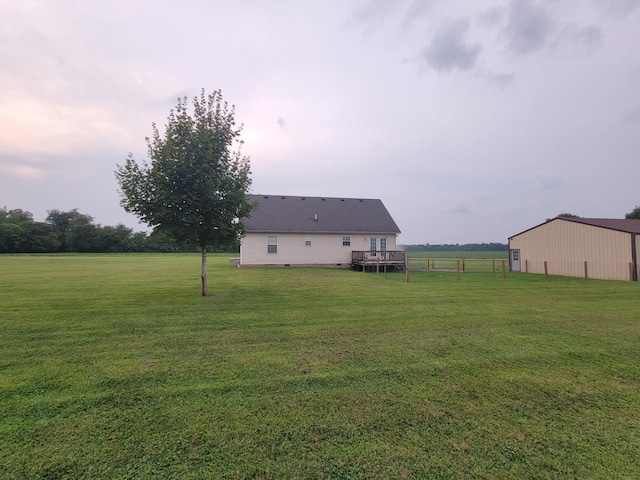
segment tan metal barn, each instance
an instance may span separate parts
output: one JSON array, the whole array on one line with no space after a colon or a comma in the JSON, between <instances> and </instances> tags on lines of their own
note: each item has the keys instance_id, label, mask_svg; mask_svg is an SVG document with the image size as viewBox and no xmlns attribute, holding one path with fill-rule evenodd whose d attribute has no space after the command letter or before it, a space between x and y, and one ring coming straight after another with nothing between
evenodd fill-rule
<instances>
[{"instance_id":1,"label":"tan metal barn","mask_svg":"<svg viewBox=\"0 0 640 480\"><path fill-rule=\"evenodd\" d=\"M637 281L640 277L640 267L637 256L640 251L640 219L619 219L573 218L558 217L508 238L510 270L532 273L614 280Z\"/></svg>"}]
</instances>

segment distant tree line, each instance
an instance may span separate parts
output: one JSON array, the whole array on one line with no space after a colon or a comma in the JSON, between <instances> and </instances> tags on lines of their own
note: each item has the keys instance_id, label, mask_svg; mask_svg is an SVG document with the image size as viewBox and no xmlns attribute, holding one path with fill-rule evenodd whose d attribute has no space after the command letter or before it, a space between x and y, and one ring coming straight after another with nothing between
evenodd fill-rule
<instances>
[{"instance_id":1,"label":"distant tree line","mask_svg":"<svg viewBox=\"0 0 640 480\"><path fill-rule=\"evenodd\" d=\"M191 246L184 246L161 234L148 234L144 232L135 232L130 228L120 224L113 226L104 226L94 223L92 216L81 213L76 209L68 211L50 210L44 222L34 221L32 213L19 209L9 210L4 206L0 211L0 253L67 253L71 252L88 253L160 252L168 253L175 252L195 252L199 250ZM230 252L239 252L239 245L224 250Z\"/></svg>"},{"instance_id":2,"label":"distant tree line","mask_svg":"<svg viewBox=\"0 0 640 480\"><path fill-rule=\"evenodd\" d=\"M403 245L402 248L406 251L463 251L508 251L508 245L500 243L473 243L471 244L425 244Z\"/></svg>"},{"instance_id":3,"label":"distant tree line","mask_svg":"<svg viewBox=\"0 0 640 480\"><path fill-rule=\"evenodd\" d=\"M625 214L625 219L640 219L640 206L636 205L634 209L630 212ZM558 215L557 216L557 217L566 218L582 218L579 216L574 214L568 213L562 213ZM553 220L553 218L547 218L547 221Z\"/></svg>"}]
</instances>

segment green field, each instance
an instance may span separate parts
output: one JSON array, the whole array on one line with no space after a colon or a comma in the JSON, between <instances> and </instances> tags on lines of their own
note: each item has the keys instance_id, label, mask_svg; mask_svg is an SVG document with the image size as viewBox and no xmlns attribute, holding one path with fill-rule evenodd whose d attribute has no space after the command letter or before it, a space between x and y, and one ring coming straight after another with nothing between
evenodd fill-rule
<instances>
[{"instance_id":1,"label":"green field","mask_svg":"<svg viewBox=\"0 0 640 480\"><path fill-rule=\"evenodd\" d=\"M518 274L477 273L456 279L456 273L412 272L407 285L404 274L381 275L330 269L241 269L229 267L227 256L210 257L210 297L200 297L199 255L103 255L99 256L0 256L0 479L289 478L466 478L471 479L638 478L640 465L640 285L635 282L611 282Z\"/></svg>"}]
</instances>

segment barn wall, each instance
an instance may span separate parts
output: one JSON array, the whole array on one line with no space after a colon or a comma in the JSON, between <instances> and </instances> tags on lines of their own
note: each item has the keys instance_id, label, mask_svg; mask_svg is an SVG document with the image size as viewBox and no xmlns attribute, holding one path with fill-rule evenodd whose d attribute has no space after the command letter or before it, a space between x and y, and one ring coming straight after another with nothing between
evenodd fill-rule
<instances>
[{"instance_id":1,"label":"barn wall","mask_svg":"<svg viewBox=\"0 0 640 480\"><path fill-rule=\"evenodd\" d=\"M581 277L585 276L584 262L587 261L589 278L617 280L630 280L629 265L632 259L630 234L559 219L555 219L549 222L510 238L510 249L520 249L521 271L532 273L544 273L544 264L546 260L549 274Z\"/></svg>"},{"instance_id":2,"label":"barn wall","mask_svg":"<svg viewBox=\"0 0 640 480\"><path fill-rule=\"evenodd\" d=\"M272 233L247 233L241 243L241 265L332 265L341 264L346 267L351 264L353 250L369 250L369 236L387 237L387 250L397 250L395 234L384 235L354 234L343 233L335 234L328 234L280 233L274 232ZM278 241L278 252L274 254L267 254L267 239L268 235L277 235ZM343 246L343 235L351 236L351 246ZM311 235L311 246L305 246L305 235Z\"/></svg>"}]
</instances>

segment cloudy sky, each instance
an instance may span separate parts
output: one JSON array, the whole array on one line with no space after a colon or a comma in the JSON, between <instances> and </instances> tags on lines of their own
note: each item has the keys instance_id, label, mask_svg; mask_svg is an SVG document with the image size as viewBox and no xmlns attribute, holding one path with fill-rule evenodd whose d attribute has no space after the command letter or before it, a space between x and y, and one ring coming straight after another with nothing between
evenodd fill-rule
<instances>
[{"instance_id":1,"label":"cloudy sky","mask_svg":"<svg viewBox=\"0 0 640 480\"><path fill-rule=\"evenodd\" d=\"M566 211L580 216L621 218L640 203L640 0L236 0L232 1L98 0L0 0L0 206L30 210L37 220L44 220L48 210L77 208L103 225L125 224L139 231L145 228L120 207L114 172L131 151L138 160L144 159L152 121L162 127L177 98L221 88L224 98L236 106L236 120L243 124L244 153L251 157L254 194L381 198L403 232L399 243L506 242L507 237Z\"/></svg>"}]
</instances>

